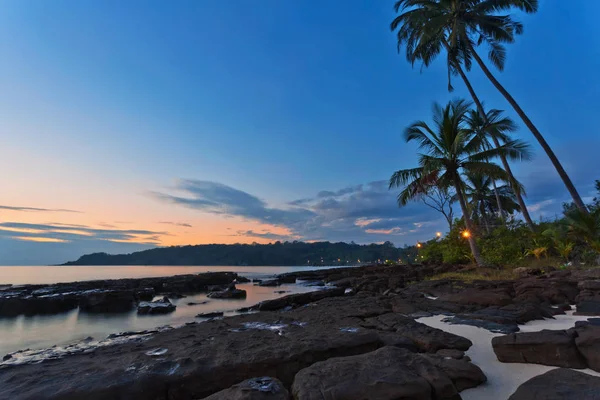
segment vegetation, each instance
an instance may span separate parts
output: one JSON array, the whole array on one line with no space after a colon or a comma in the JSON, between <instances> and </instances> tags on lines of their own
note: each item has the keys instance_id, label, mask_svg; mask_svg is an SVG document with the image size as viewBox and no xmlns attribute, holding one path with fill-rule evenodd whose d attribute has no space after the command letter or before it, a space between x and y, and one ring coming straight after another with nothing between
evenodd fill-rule
<instances>
[{"instance_id":1,"label":"vegetation","mask_svg":"<svg viewBox=\"0 0 600 400\"><path fill-rule=\"evenodd\" d=\"M572 197L575 205L582 214L587 214L587 209L574 185L546 140L516 101L491 72L476 50L480 46L487 46L489 60L498 70L503 71L506 55L505 44L514 42L516 36L523 32L523 25L510 15L501 13L515 9L528 13L535 13L538 8L538 0L398 0L394 6L399 15L391 22L391 31L397 31L398 49L405 47L407 60L413 64L420 61L426 68L442 51L446 51L449 82L448 86L451 91L450 77L457 74L461 76L471 95L482 118L487 119L484 109L464 71L470 71L474 59L486 76L510 104L547 154ZM527 223L532 227L532 223L518 187L512 186ZM507 160L500 156L504 168L510 178L509 183L513 183L514 179ZM492 138L495 146L499 147L500 143L496 138Z\"/></svg>"},{"instance_id":2,"label":"vegetation","mask_svg":"<svg viewBox=\"0 0 600 400\"><path fill-rule=\"evenodd\" d=\"M600 181L597 181L598 196L588 205L589 213L581 213L576 207L566 204L564 217L552 222L541 222L535 225L535 230L531 231L523 222L512 219L505 225L498 226L489 232L477 235L476 241L485 264L501 268L534 265L532 264L563 266L569 263L584 266L598 266L600 258ZM470 263L472 259L466 242L460 235L465 223L461 220L457 220L454 226L444 238L436 238L421 244L417 259L424 262L447 263Z\"/></svg>"},{"instance_id":3,"label":"vegetation","mask_svg":"<svg viewBox=\"0 0 600 400\"><path fill-rule=\"evenodd\" d=\"M153 249L122 255L111 255L104 253L96 253L82 256L77 260L64 265L215 265L282 266L323 265L335 266L355 265L361 263L383 263L391 261L405 260L409 257L414 258L414 250L397 248L391 243L365 245L323 242L309 243L293 241L295 242L278 242L271 244L236 244L228 245L220 244L185 246L177 246Z\"/></svg>"},{"instance_id":4,"label":"vegetation","mask_svg":"<svg viewBox=\"0 0 600 400\"><path fill-rule=\"evenodd\" d=\"M502 168L490 161L501 154L505 157L516 160L528 159L530 155L527 144L517 140L510 140L498 147L490 149L487 145L487 138L479 130L473 130L467 121L471 104L463 100L452 100L444 108L435 103L433 111L433 124L431 128L425 121L418 121L406 128L404 136L407 142L415 141L423 152L418 154L419 167L410 169L398 170L391 176L389 184L390 188L396 187L417 188L424 182L444 188L453 186L462 212L466 230L464 235L468 241L472 255L477 265L485 265L473 234L476 230L464 192L465 184L463 176L485 176L495 180L509 180L508 176ZM409 191L406 196L419 192Z\"/></svg>"}]
</instances>

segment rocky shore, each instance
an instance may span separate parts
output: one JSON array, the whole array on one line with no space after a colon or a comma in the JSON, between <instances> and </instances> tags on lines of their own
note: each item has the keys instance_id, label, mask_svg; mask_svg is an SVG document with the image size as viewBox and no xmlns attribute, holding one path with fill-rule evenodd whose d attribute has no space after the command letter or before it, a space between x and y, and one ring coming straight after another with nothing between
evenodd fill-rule
<instances>
[{"instance_id":1,"label":"rocky shore","mask_svg":"<svg viewBox=\"0 0 600 400\"><path fill-rule=\"evenodd\" d=\"M246 278L230 272L213 272L208 273L149 278L87 281L46 285L6 285L0 286L0 317L15 317L23 314L27 316L62 313L79 307L80 311L88 313L110 313L129 312L142 302L150 302L155 296L180 297L185 294L213 291L223 291L233 282L249 282ZM143 309L150 309L153 305L146 305ZM159 310L158 306L153 308Z\"/></svg>"},{"instance_id":2,"label":"rocky shore","mask_svg":"<svg viewBox=\"0 0 600 400\"><path fill-rule=\"evenodd\" d=\"M451 266L371 266L367 267L298 272L279 276L278 281L320 281L338 288L286 296L256 305L252 310L259 312L218 319L149 334L136 340L80 352L47 362L15 366L6 361L0 364L0 398L15 399L213 399L294 399L301 400L418 399L460 399L460 392L485 383L487 378L480 367L471 362L467 352L473 343L468 339L418 322L416 318L444 314L447 322L480 327L499 334L490 343L500 361L530 363L599 370L600 333L593 319L567 331L519 333L519 324L560 315L574 303L578 312L593 315L600 300L600 270L553 271L524 270L520 279L501 281L426 280L431 275L455 269ZM569 381L572 370L566 369L556 378L535 377L518 389L511 398L520 399L543 383L549 393L555 388L566 399L600 399L600 378L578 372L571 391L558 387Z\"/></svg>"}]
</instances>

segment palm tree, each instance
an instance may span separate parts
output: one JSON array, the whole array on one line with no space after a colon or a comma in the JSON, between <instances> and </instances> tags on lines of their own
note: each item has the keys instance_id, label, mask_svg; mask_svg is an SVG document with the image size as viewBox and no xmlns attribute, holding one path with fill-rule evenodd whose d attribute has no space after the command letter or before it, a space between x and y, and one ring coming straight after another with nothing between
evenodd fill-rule
<instances>
[{"instance_id":1,"label":"palm tree","mask_svg":"<svg viewBox=\"0 0 600 400\"><path fill-rule=\"evenodd\" d=\"M437 173L432 173L425 175L422 170L415 175L417 177L406 183L405 187L399 194L397 198L398 206L403 207L412 201L420 201L429 207L441 213L445 218L449 226L449 230L452 230L454 215L454 211L452 207L453 199L455 195L451 187L442 184L437 178ZM390 189L394 187L390 181Z\"/></svg>"},{"instance_id":2,"label":"palm tree","mask_svg":"<svg viewBox=\"0 0 600 400\"><path fill-rule=\"evenodd\" d=\"M464 195L470 210L470 217L476 222L482 222L488 234L490 231L490 216L497 215L502 218L501 214L504 212L511 214L519 210L519 204L517 203L515 194L510 185L492 186L494 180L487 176L479 174L475 175L466 175L463 181L464 185L463 187Z\"/></svg>"},{"instance_id":3,"label":"palm tree","mask_svg":"<svg viewBox=\"0 0 600 400\"><path fill-rule=\"evenodd\" d=\"M443 107L435 103L433 110L433 123L431 127L423 121L415 122L406 129L404 135L407 142L416 141L423 152L418 154L419 166L415 168L396 171L390 178L390 187L403 187L419 179L423 176L434 176L438 185L442 187L454 186L461 209L467 230L473 234L467 235L473 257L480 267L484 264L474 237L475 230L469 212L463 190L464 183L462 178L463 174L480 174L488 176L493 179L508 180L506 173L500 166L488 161L503 153L507 158L519 160L529 158L529 153L526 144L516 140L509 141L497 148L491 149L485 149L483 137L474 133L467 125L467 117L471 104L463 100L453 100Z\"/></svg>"},{"instance_id":4,"label":"palm tree","mask_svg":"<svg viewBox=\"0 0 600 400\"><path fill-rule=\"evenodd\" d=\"M448 75L458 73L465 82L481 115L485 115L481 104L462 69L462 64L469 72L474 58L486 76L511 105L540 144L550 159L571 195L578 209L584 213L588 211L574 185L546 140L515 100L494 76L474 48L484 43L489 47L488 58L499 70L503 70L506 54L504 43L513 43L516 35L523 33L523 25L508 15L498 15L497 13L515 8L528 13L535 13L538 8L538 0L398 0L395 5L395 10L400 13L391 24L392 31L398 30L397 37L399 49L405 43L407 59L413 64L419 60L427 67L444 49L447 53Z\"/></svg>"},{"instance_id":5,"label":"palm tree","mask_svg":"<svg viewBox=\"0 0 600 400\"><path fill-rule=\"evenodd\" d=\"M496 147L500 146L500 142L505 142L510 139L509 134L517 130L517 126L510 118L502 116L502 110L492 109L487 112L485 112L481 104L481 112L478 110L471 110L469 117L469 126L475 131L489 138L488 145L491 149L492 145L489 141L490 139ZM509 176L509 184L511 185L515 198L519 205L519 208L529 228L533 231L535 227L523 199L524 190L522 186L513 175L507 159L501 155L500 158L505 170ZM500 211L502 217L502 207L499 196L496 196ZM491 183L495 186L495 180Z\"/></svg>"}]
</instances>

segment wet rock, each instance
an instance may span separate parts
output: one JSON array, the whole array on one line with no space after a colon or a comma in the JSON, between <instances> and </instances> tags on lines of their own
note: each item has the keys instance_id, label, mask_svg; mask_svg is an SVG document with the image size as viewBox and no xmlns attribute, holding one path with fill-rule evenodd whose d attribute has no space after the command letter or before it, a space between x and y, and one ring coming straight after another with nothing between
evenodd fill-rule
<instances>
[{"instance_id":1,"label":"wet rock","mask_svg":"<svg viewBox=\"0 0 600 400\"><path fill-rule=\"evenodd\" d=\"M215 311L217 312L213 312L201 313L196 315L197 318L212 318L221 317L225 314L222 312L221 312Z\"/></svg>"},{"instance_id":2,"label":"wet rock","mask_svg":"<svg viewBox=\"0 0 600 400\"><path fill-rule=\"evenodd\" d=\"M600 378L569 369L558 368L537 376L520 385L518 389L509 398L509 400L585 400L600 399Z\"/></svg>"},{"instance_id":3,"label":"wet rock","mask_svg":"<svg viewBox=\"0 0 600 400\"><path fill-rule=\"evenodd\" d=\"M288 295L277 299L263 301L256 307L261 311L269 311L282 309L287 306L298 306L303 305L317 301L327 297L342 296L344 295L344 288L331 288L333 289L322 290L311 292Z\"/></svg>"},{"instance_id":4,"label":"wet rock","mask_svg":"<svg viewBox=\"0 0 600 400\"><path fill-rule=\"evenodd\" d=\"M278 379L270 377L261 377L257 378L252 378L235 385L228 389L223 390L205 398L204 400L289 400L290 398L288 391Z\"/></svg>"},{"instance_id":5,"label":"wet rock","mask_svg":"<svg viewBox=\"0 0 600 400\"><path fill-rule=\"evenodd\" d=\"M473 319L456 316L443 319L442 321L450 324L461 325L468 325L482 328L495 333L500 333L507 334L517 332L520 330L517 324L501 324L494 322L478 319Z\"/></svg>"},{"instance_id":6,"label":"wet rock","mask_svg":"<svg viewBox=\"0 0 600 400\"><path fill-rule=\"evenodd\" d=\"M577 336L575 339L575 343L577 348L585 360L588 367L596 371L600 372L600 326L589 324L589 325L576 328Z\"/></svg>"},{"instance_id":7,"label":"wet rock","mask_svg":"<svg viewBox=\"0 0 600 400\"><path fill-rule=\"evenodd\" d=\"M438 355L427 355L428 358L435 366L444 371L459 392L479 385L486 382L487 378L480 368L465 359L457 359L446 357L442 357Z\"/></svg>"},{"instance_id":8,"label":"wet rock","mask_svg":"<svg viewBox=\"0 0 600 400\"><path fill-rule=\"evenodd\" d=\"M210 298L221 299L239 299L246 298L247 292L242 289L238 289L233 286L221 291L211 292L206 295Z\"/></svg>"},{"instance_id":9,"label":"wet rock","mask_svg":"<svg viewBox=\"0 0 600 400\"><path fill-rule=\"evenodd\" d=\"M455 359L462 359L465 355L466 354L462 351L453 349L441 349L436 352L436 355L438 355L445 358L447 357Z\"/></svg>"},{"instance_id":10,"label":"wet rock","mask_svg":"<svg viewBox=\"0 0 600 400\"><path fill-rule=\"evenodd\" d=\"M259 286L267 287L271 287L280 286L281 284L281 282L277 279L273 279L269 280L265 280L259 283Z\"/></svg>"},{"instance_id":11,"label":"wet rock","mask_svg":"<svg viewBox=\"0 0 600 400\"><path fill-rule=\"evenodd\" d=\"M273 292L276 294L281 294L288 293L291 291L281 290L277 290Z\"/></svg>"},{"instance_id":12,"label":"wet rock","mask_svg":"<svg viewBox=\"0 0 600 400\"><path fill-rule=\"evenodd\" d=\"M194 302L188 302L187 304L188 306L201 305L206 304L210 301L207 300L206 301Z\"/></svg>"},{"instance_id":13,"label":"wet rock","mask_svg":"<svg viewBox=\"0 0 600 400\"><path fill-rule=\"evenodd\" d=\"M494 337L492 340L492 347L499 361L503 362L524 363L531 363L569 368L586 368L586 364L575 344L575 337L576 333L572 330L567 331L561 330L543 330L538 332L515 333L503 336Z\"/></svg>"},{"instance_id":14,"label":"wet rock","mask_svg":"<svg viewBox=\"0 0 600 400\"><path fill-rule=\"evenodd\" d=\"M56 294L37 297L25 294L22 298L21 295L0 297L0 317L14 317L20 315L26 315L28 316L44 314L55 314L68 311L77 308L78 304L77 296L69 294Z\"/></svg>"},{"instance_id":15,"label":"wet rock","mask_svg":"<svg viewBox=\"0 0 600 400\"><path fill-rule=\"evenodd\" d=\"M79 303L80 311L90 313L111 313L130 312L136 304L134 294L131 290L126 290L124 291L91 291L80 296Z\"/></svg>"},{"instance_id":16,"label":"wet rock","mask_svg":"<svg viewBox=\"0 0 600 400\"><path fill-rule=\"evenodd\" d=\"M155 292L154 288L150 287L149 288L145 288L139 289L135 291L135 297L138 302L141 301L152 301L156 293Z\"/></svg>"},{"instance_id":17,"label":"wet rock","mask_svg":"<svg viewBox=\"0 0 600 400\"><path fill-rule=\"evenodd\" d=\"M143 302L139 303L137 310L138 314L164 314L172 312L176 309L176 306L170 302L170 301L166 296L162 299L151 302Z\"/></svg>"}]
</instances>

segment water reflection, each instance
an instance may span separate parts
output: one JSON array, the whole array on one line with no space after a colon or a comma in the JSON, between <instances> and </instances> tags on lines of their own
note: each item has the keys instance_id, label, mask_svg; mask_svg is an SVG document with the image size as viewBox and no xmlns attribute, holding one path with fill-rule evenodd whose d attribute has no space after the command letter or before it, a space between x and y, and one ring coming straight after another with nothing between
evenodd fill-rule
<instances>
[{"instance_id":1,"label":"water reflection","mask_svg":"<svg viewBox=\"0 0 600 400\"><path fill-rule=\"evenodd\" d=\"M21 316L14 318L0 318L0 357L5 354L19 350L47 348L56 345L67 345L91 337L97 340L105 339L109 334L118 332L148 330L167 325L175 326L184 324L191 321L202 321L194 316L200 313L223 311L227 315L233 315L237 309L251 306L261 301L277 298L292 293L298 293L316 290L316 288L299 285L282 285L278 287L265 287L255 286L251 283L237 284L237 288L247 290L247 299L208 299L205 294L190 295L184 298L171 300L177 307L173 313L162 315L138 315L135 309L128 313L112 314L93 314L81 312L77 309L57 315L42 315L29 317ZM204 304L187 305L189 303L204 303ZM287 293L276 293L282 291Z\"/></svg>"}]
</instances>

